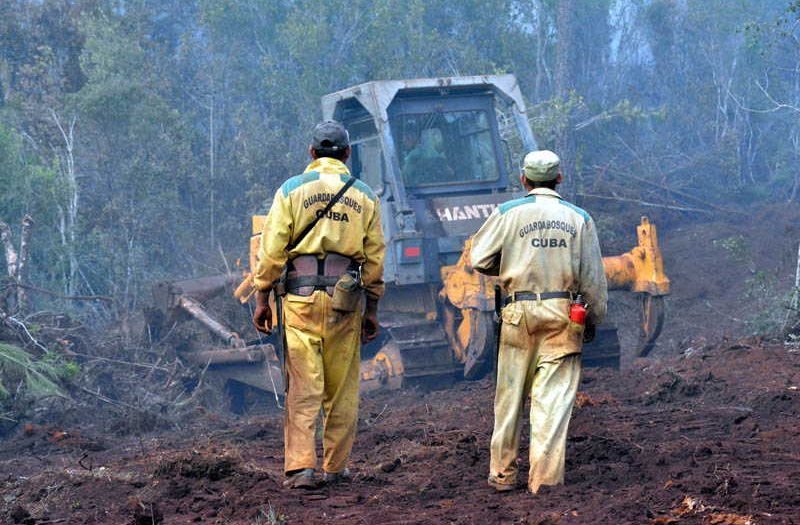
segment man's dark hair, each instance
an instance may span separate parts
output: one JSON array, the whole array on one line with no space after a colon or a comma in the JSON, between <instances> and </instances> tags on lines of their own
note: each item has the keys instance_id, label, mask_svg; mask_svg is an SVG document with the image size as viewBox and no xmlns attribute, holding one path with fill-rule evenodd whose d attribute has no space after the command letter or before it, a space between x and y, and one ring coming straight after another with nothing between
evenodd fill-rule
<instances>
[{"instance_id":1,"label":"man's dark hair","mask_svg":"<svg viewBox=\"0 0 800 525\"><path fill-rule=\"evenodd\" d=\"M319 149L314 149L315 154L317 158L327 157L335 159L343 162L346 156L347 148L339 149L335 149L321 148Z\"/></svg>"},{"instance_id":2,"label":"man's dark hair","mask_svg":"<svg viewBox=\"0 0 800 525\"><path fill-rule=\"evenodd\" d=\"M546 181L529 181L533 189L541 188L545 188L556 191L555 190L558 184L557 179Z\"/></svg>"}]
</instances>

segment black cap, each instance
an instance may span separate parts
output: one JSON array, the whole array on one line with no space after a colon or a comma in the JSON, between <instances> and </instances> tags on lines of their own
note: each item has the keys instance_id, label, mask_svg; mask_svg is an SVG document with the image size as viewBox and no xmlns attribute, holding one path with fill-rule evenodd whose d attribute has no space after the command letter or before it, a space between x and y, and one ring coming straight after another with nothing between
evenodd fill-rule
<instances>
[{"instance_id":1,"label":"black cap","mask_svg":"<svg viewBox=\"0 0 800 525\"><path fill-rule=\"evenodd\" d=\"M328 120L317 124L313 130L311 146L316 150L338 151L346 148L350 145L349 134L343 125L336 121Z\"/></svg>"}]
</instances>

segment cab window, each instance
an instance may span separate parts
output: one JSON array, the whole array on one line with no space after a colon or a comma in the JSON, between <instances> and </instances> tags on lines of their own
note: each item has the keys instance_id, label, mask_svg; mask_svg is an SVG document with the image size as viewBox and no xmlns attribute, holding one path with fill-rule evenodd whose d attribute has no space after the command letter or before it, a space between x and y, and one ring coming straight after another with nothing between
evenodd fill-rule
<instances>
[{"instance_id":1,"label":"cab window","mask_svg":"<svg viewBox=\"0 0 800 525\"><path fill-rule=\"evenodd\" d=\"M373 121L369 118L348 123L347 127L350 135L352 152L350 162L351 173L356 177L362 180L378 193L382 192L385 167L379 137Z\"/></svg>"},{"instance_id":2,"label":"cab window","mask_svg":"<svg viewBox=\"0 0 800 525\"><path fill-rule=\"evenodd\" d=\"M406 186L418 186L493 181L499 178L497 159L490 122L486 110L471 110L398 115L393 124L402 175Z\"/></svg>"},{"instance_id":3,"label":"cab window","mask_svg":"<svg viewBox=\"0 0 800 525\"><path fill-rule=\"evenodd\" d=\"M383 189L383 178L384 166L382 153L379 138L375 136L359 142L351 143L352 152L351 161L351 173L356 177L362 180L378 193Z\"/></svg>"}]
</instances>

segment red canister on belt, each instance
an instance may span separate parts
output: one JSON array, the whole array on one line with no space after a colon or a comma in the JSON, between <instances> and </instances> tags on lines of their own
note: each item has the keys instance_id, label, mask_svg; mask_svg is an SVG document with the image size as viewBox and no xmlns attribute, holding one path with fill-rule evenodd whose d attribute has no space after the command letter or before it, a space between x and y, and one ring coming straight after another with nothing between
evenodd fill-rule
<instances>
[{"instance_id":1,"label":"red canister on belt","mask_svg":"<svg viewBox=\"0 0 800 525\"><path fill-rule=\"evenodd\" d=\"M583 295L578 294L575 299L572 303L570 307L569 316L570 321L582 326L585 324L585 320L587 311L586 303L582 296Z\"/></svg>"}]
</instances>

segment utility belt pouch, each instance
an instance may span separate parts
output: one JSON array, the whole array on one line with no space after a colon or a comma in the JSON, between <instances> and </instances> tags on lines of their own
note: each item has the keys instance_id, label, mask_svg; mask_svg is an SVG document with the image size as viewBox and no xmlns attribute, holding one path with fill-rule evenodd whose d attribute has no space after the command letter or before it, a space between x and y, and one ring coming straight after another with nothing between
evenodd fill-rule
<instances>
[{"instance_id":1,"label":"utility belt pouch","mask_svg":"<svg viewBox=\"0 0 800 525\"><path fill-rule=\"evenodd\" d=\"M358 280L349 272L345 272L338 280L335 285L331 302L331 306L334 311L345 313L351 313L356 311L361 304L362 288Z\"/></svg>"}]
</instances>

